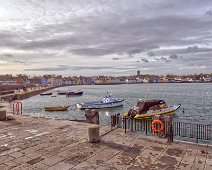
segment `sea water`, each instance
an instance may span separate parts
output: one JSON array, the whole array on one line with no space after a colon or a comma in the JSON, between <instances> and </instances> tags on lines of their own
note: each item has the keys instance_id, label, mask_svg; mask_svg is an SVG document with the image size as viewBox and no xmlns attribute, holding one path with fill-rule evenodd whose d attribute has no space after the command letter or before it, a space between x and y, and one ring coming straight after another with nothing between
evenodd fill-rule
<instances>
[{"instance_id":1,"label":"sea water","mask_svg":"<svg viewBox=\"0 0 212 170\"><path fill-rule=\"evenodd\" d=\"M100 101L108 92L113 95L113 97L126 99L123 107L112 108L99 110L101 124L108 124L108 117L107 115L119 113L124 114L122 113L128 112L129 109L136 105L138 99L161 99L165 101L169 105L176 105L181 104L180 109L175 112L175 120L190 122L194 122L210 124L212 123L212 83L159 83L157 84L132 84L110 85L92 85L70 86L62 87L51 90L48 92L53 92L53 95L56 95L58 90L65 91L74 89L79 88L83 91L83 95L75 97L67 97L64 95L59 95L56 97L47 96L43 96L37 95L22 101L23 105L23 113L27 115L42 117L52 118L56 119L75 120L81 120L85 119L85 114L84 110L80 110L76 108L76 103L90 102L95 101ZM69 111L57 112L48 112L44 110L44 107L49 106L65 106L70 105Z\"/></svg>"}]
</instances>

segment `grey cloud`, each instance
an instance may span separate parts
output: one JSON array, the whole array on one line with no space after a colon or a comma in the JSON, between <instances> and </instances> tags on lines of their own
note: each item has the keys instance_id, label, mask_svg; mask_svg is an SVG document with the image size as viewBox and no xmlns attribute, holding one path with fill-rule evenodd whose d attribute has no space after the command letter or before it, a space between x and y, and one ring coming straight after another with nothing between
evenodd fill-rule
<instances>
[{"instance_id":1,"label":"grey cloud","mask_svg":"<svg viewBox=\"0 0 212 170\"><path fill-rule=\"evenodd\" d=\"M160 60L167 62L171 62L171 61L164 57L160 57Z\"/></svg>"},{"instance_id":2,"label":"grey cloud","mask_svg":"<svg viewBox=\"0 0 212 170\"><path fill-rule=\"evenodd\" d=\"M135 61L138 63L143 62L144 63L148 63L150 61L146 59L139 59Z\"/></svg>"},{"instance_id":3,"label":"grey cloud","mask_svg":"<svg viewBox=\"0 0 212 170\"><path fill-rule=\"evenodd\" d=\"M77 55L92 56L102 56L107 55L113 53L111 50L112 49L108 49L92 48L80 48L76 49L73 49L69 51L72 52L72 53Z\"/></svg>"},{"instance_id":4,"label":"grey cloud","mask_svg":"<svg viewBox=\"0 0 212 170\"><path fill-rule=\"evenodd\" d=\"M193 54L191 55L198 53L203 54L208 53L212 51L212 48L205 48L201 47L201 48L197 46L190 46L186 48L172 49L167 49L157 50L156 49L157 55L162 56L162 55L164 56L168 56L177 54L181 56L177 56L180 58L180 57L182 58L181 54L182 55L189 54Z\"/></svg>"},{"instance_id":5,"label":"grey cloud","mask_svg":"<svg viewBox=\"0 0 212 170\"><path fill-rule=\"evenodd\" d=\"M122 58L114 57L111 59L116 60L120 60Z\"/></svg>"},{"instance_id":6,"label":"grey cloud","mask_svg":"<svg viewBox=\"0 0 212 170\"><path fill-rule=\"evenodd\" d=\"M15 33L10 32L12 31L4 31L0 30L0 39L1 39L0 43L0 47L12 48L16 48L18 43L21 42L23 42L23 40L20 36L15 34Z\"/></svg>"},{"instance_id":7,"label":"grey cloud","mask_svg":"<svg viewBox=\"0 0 212 170\"><path fill-rule=\"evenodd\" d=\"M198 46L192 46L194 47L189 47L186 49L190 52L194 52L198 51L199 47L198 49Z\"/></svg>"},{"instance_id":8,"label":"grey cloud","mask_svg":"<svg viewBox=\"0 0 212 170\"><path fill-rule=\"evenodd\" d=\"M211 39L212 18L205 16L203 11L208 10L205 15L211 15L211 9L207 10L212 4L212 2L207 0L189 0L185 1L181 0L161 0L156 3L154 0L144 1L139 1L135 0L133 3L129 0L123 1L118 0L113 2L107 1L97 1L93 0L88 3L84 0L79 1L60 1L45 1L45 3L23 1L19 6L23 11L23 13L18 13L17 17L13 14L12 19L7 19L9 24L17 23L25 21L21 24L27 27L17 25L17 29L1 29L0 34L1 41L0 48L6 48L14 50L22 50L38 54L42 54L40 58L50 59L49 52L53 53L64 54L64 56L78 55L79 59L88 57L89 58L103 57L106 55L113 55L112 60L119 60L122 62L123 57L134 57L132 63L140 65L140 63L136 63L134 59L142 53L146 53L152 59L156 59L155 54L158 56L167 56L158 59L165 65L171 61L170 65L181 61L183 55L184 62L188 59L193 60L188 55L195 56L194 60L202 57L206 60L212 50L211 45L212 37ZM28 12L25 6L32 8L38 15L35 14L27 16ZM50 71L60 69L68 70L69 68L63 67L49 68ZM138 60L140 62L149 62L148 59ZM64 63L67 61L65 57L61 57ZM203 44L208 44L206 48L202 47ZM83 67L79 67L81 70L86 69ZM122 55L120 58L114 55ZM110 69L103 66L102 69ZM170 49L172 46L177 48ZM163 49L167 46L169 49ZM183 46L185 48L178 49ZM71 69L79 69L74 67Z\"/></svg>"},{"instance_id":9,"label":"grey cloud","mask_svg":"<svg viewBox=\"0 0 212 170\"><path fill-rule=\"evenodd\" d=\"M146 59L142 59L140 60L146 63L150 62Z\"/></svg>"},{"instance_id":10,"label":"grey cloud","mask_svg":"<svg viewBox=\"0 0 212 170\"><path fill-rule=\"evenodd\" d=\"M51 67L53 68L49 67L51 68L43 68L29 69L23 69L26 71L46 71L44 72L48 71L46 72L59 71L65 71L69 69L65 68L57 68Z\"/></svg>"},{"instance_id":11,"label":"grey cloud","mask_svg":"<svg viewBox=\"0 0 212 170\"><path fill-rule=\"evenodd\" d=\"M22 64L26 65L24 64L29 64L29 62L25 60L13 60L14 63Z\"/></svg>"},{"instance_id":12,"label":"grey cloud","mask_svg":"<svg viewBox=\"0 0 212 170\"><path fill-rule=\"evenodd\" d=\"M12 58L14 56L11 54L0 54L0 57L5 58Z\"/></svg>"},{"instance_id":13,"label":"grey cloud","mask_svg":"<svg viewBox=\"0 0 212 170\"><path fill-rule=\"evenodd\" d=\"M147 55L150 57L155 56L154 52L150 51L146 53L148 54Z\"/></svg>"},{"instance_id":14,"label":"grey cloud","mask_svg":"<svg viewBox=\"0 0 212 170\"><path fill-rule=\"evenodd\" d=\"M170 55L169 58L172 59L179 59L180 57L176 54L172 54L174 55Z\"/></svg>"},{"instance_id":15,"label":"grey cloud","mask_svg":"<svg viewBox=\"0 0 212 170\"><path fill-rule=\"evenodd\" d=\"M135 48L134 49L130 49L128 53L131 54L137 54L142 52L141 49Z\"/></svg>"},{"instance_id":16,"label":"grey cloud","mask_svg":"<svg viewBox=\"0 0 212 170\"><path fill-rule=\"evenodd\" d=\"M159 16L152 18L144 18L139 16L132 18L126 15L127 19L124 23L118 22L115 19L119 20L122 16L110 14L106 16L105 15L95 16L89 19L85 18L80 20L74 19L70 22L66 22L58 24L47 25L40 27L32 33L33 36L29 37L26 34L26 39L31 37L32 41L23 42L19 42L17 47L17 43L14 43L17 48L30 50L36 49L61 48L69 46L70 50L69 51L75 54L80 55L98 56L121 53L129 54L129 56L133 57L133 55L148 50L156 49L161 45L173 44L174 45L187 44L201 41L197 39L189 40L184 41L184 38L198 32L200 34L205 31L201 25L212 25L209 21L202 21L195 18L188 18L175 15L169 16ZM70 35L53 36L55 32L59 35L64 32L65 33L71 32L73 33ZM42 40L35 40L40 32ZM93 45L97 46L93 48L88 47ZM52 33L49 36L49 28ZM166 42L164 42L164 37L166 37ZM79 27L79 25L84 25L83 27ZM183 29L188 26L188 29Z\"/></svg>"},{"instance_id":17,"label":"grey cloud","mask_svg":"<svg viewBox=\"0 0 212 170\"><path fill-rule=\"evenodd\" d=\"M114 67L108 66L76 66L78 67L73 67L70 69L75 70L101 70L114 69Z\"/></svg>"},{"instance_id":18,"label":"grey cloud","mask_svg":"<svg viewBox=\"0 0 212 170\"><path fill-rule=\"evenodd\" d=\"M212 16L212 10L207 10L209 11L206 11L205 15Z\"/></svg>"}]
</instances>

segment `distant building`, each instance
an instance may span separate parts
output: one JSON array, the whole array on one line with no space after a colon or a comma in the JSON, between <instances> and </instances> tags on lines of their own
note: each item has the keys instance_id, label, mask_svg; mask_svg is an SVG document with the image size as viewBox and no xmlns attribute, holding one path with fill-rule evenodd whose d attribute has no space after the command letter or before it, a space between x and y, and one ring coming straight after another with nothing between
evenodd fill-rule
<instances>
[{"instance_id":1,"label":"distant building","mask_svg":"<svg viewBox=\"0 0 212 170\"><path fill-rule=\"evenodd\" d=\"M140 70L137 70L137 76L140 76Z\"/></svg>"}]
</instances>

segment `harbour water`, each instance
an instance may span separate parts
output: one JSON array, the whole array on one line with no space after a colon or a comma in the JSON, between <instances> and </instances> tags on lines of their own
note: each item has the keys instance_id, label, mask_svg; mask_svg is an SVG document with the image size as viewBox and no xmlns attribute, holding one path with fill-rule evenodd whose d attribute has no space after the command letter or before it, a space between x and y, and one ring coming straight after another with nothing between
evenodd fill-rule
<instances>
[{"instance_id":1,"label":"harbour water","mask_svg":"<svg viewBox=\"0 0 212 170\"><path fill-rule=\"evenodd\" d=\"M83 95L78 97L68 97L68 98L64 95L58 95L57 97L45 96L41 96L39 95L23 100L23 109L24 114L41 117L45 117L49 118L71 120L81 120L85 119L84 110L80 110L75 107L76 102L77 103L95 101L101 100L105 96L107 92L111 93L115 97L120 98L124 98L125 102L123 107L112 108L108 109L99 110L100 116L100 120L101 124L107 124L108 120L106 113L107 111L111 114L121 113L122 114L126 112L135 105L138 99L162 99L169 105L181 104L181 108L175 112L175 119L183 121L196 122L201 123L212 124L212 87L210 83L193 83L187 84L183 83L176 84L133 84L111 85L93 85L71 86L62 87L54 89L48 92L53 92L53 95L56 95L58 90L64 90L80 88L84 91ZM44 109L45 106L58 106L58 105L62 106L67 105L71 105L68 111L62 112L45 112Z\"/></svg>"}]
</instances>

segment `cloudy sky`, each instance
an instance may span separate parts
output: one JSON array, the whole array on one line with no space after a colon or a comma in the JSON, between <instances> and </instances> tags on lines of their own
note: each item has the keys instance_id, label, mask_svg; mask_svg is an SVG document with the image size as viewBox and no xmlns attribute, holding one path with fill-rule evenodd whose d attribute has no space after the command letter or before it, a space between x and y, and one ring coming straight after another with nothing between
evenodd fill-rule
<instances>
[{"instance_id":1,"label":"cloudy sky","mask_svg":"<svg viewBox=\"0 0 212 170\"><path fill-rule=\"evenodd\" d=\"M212 0L0 0L0 74L16 74L20 73L37 75L48 74L77 75L123 75L136 74L136 70L140 70L141 73L158 74L177 74L208 73L212 73Z\"/></svg>"}]
</instances>

